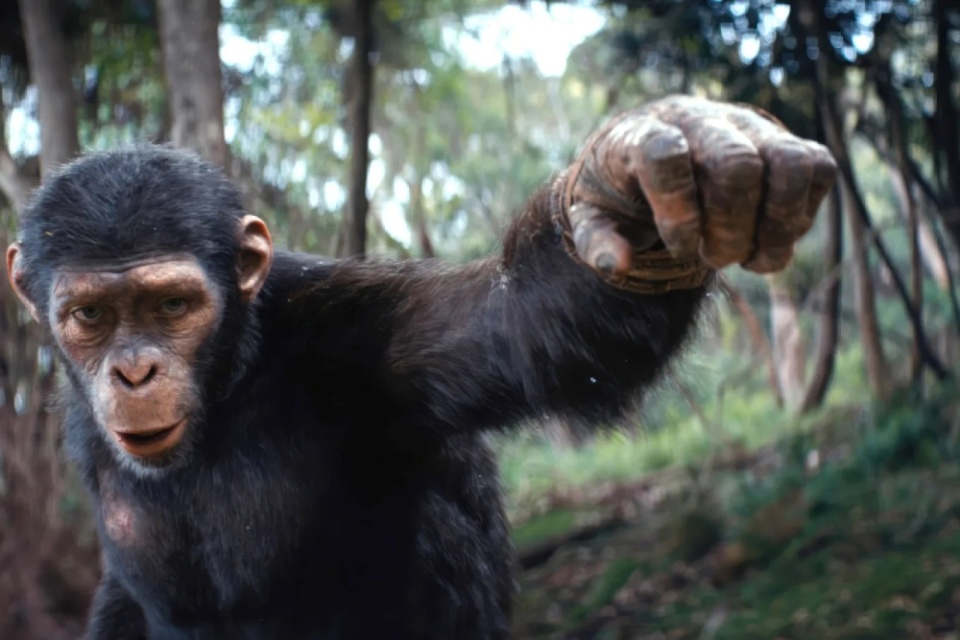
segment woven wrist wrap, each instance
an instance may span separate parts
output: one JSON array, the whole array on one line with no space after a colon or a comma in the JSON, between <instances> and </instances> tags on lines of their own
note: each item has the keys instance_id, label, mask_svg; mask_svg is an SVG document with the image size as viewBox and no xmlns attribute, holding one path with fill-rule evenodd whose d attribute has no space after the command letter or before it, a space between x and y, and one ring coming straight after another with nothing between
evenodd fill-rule
<instances>
[{"instance_id":1,"label":"woven wrist wrap","mask_svg":"<svg viewBox=\"0 0 960 640\"><path fill-rule=\"evenodd\" d=\"M553 220L561 231L563 246L572 259L590 269L615 287L640 294L655 295L677 290L695 289L703 286L712 272L698 257L684 259L676 258L665 249L654 249L638 251L632 256L631 269L621 276L617 276L599 271L582 260L576 249L567 213L572 205L572 191L584 164L584 155L593 147L589 142L588 147L567 174L559 177L554 185L552 198Z\"/></svg>"}]
</instances>

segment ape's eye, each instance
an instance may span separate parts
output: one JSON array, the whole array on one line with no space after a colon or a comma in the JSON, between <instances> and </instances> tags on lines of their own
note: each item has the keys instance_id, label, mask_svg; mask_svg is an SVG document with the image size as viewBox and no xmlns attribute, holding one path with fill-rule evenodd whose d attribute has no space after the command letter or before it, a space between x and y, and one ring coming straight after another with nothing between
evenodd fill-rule
<instances>
[{"instance_id":1,"label":"ape's eye","mask_svg":"<svg viewBox=\"0 0 960 640\"><path fill-rule=\"evenodd\" d=\"M93 323L99 321L104 316L104 311L102 307L95 305L86 305L75 309L72 313L72 315L79 320L88 323Z\"/></svg>"},{"instance_id":2,"label":"ape's eye","mask_svg":"<svg viewBox=\"0 0 960 640\"><path fill-rule=\"evenodd\" d=\"M172 316L179 315L187 310L187 301L183 298L169 298L162 301L160 305L160 311L165 315Z\"/></svg>"}]
</instances>

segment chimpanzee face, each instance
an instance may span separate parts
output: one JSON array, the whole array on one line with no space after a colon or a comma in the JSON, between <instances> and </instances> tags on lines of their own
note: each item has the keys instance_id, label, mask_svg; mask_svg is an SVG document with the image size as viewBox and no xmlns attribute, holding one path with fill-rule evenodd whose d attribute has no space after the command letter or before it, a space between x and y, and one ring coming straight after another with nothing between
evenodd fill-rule
<instances>
[{"instance_id":1,"label":"chimpanzee face","mask_svg":"<svg viewBox=\"0 0 960 640\"><path fill-rule=\"evenodd\" d=\"M133 171L126 181L93 179L83 160L43 189L21 228L22 241L11 244L6 257L11 284L37 321L49 328L64 359L68 376L84 397L101 433L125 466L145 471L171 466L189 448L192 425L202 422L205 378L212 369L208 346L212 341L229 339L217 331L254 300L268 276L273 253L269 232L261 219L239 213L235 202L225 199L226 187L208 187L211 180L186 163L172 163L159 151L155 166ZM166 190L139 186L137 180L156 181L166 177ZM176 240L162 235L163 223L170 234L180 235L183 251L175 251ZM122 155L112 159L114 175L123 171ZM130 193L146 193L132 204ZM181 181L181 189L168 188ZM138 230L144 240L137 245Z\"/></svg>"},{"instance_id":2,"label":"chimpanzee face","mask_svg":"<svg viewBox=\"0 0 960 640\"><path fill-rule=\"evenodd\" d=\"M198 412L200 399L193 370L200 347L215 332L223 311L222 297L193 258L185 257L136 264L121 270L83 271L59 270L54 277L50 299L48 321L60 349L81 383L97 422L121 453L146 461L157 461L168 457L183 439L190 418Z\"/></svg>"}]
</instances>

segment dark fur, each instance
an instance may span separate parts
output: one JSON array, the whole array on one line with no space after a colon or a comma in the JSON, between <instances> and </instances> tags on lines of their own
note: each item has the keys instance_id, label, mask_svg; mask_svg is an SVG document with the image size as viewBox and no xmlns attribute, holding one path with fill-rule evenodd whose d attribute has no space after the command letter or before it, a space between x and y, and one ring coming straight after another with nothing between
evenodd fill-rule
<instances>
[{"instance_id":1,"label":"dark fur","mask_svg":"<svg viewBox=\"0 0 960 640\"><path fill-rule=\"evenodd\" d=\"M552 413L595 424L613 419L629 406L683 341L702 296L701 289L653 297L628 294L606 284L563 252L545 191L534 197L505 235L502 255L458 267L435 261L321 260L313 256L279 253L257 304L247 310L231 295L223 327L206 348L197 376L209 393L203 422L192 424L192 459L159 479L141 478L119 466L93 422L74 375L67 390L65 439L99 509L106 573L92 613L90 639L370 639L375 638L488 639L509 637L512 560L495 465L480 433ZM204 165L167 150L148 148L87 156L46 185L23 220L22 235L33 297L45 301L51 267L114 262L116 255L195 253L227 293L235 289L236 221L243 211L230 185ZM114 505L127 505L137 525L123 544L105 535L103 515Z\"/></svg>"}]
</instances>

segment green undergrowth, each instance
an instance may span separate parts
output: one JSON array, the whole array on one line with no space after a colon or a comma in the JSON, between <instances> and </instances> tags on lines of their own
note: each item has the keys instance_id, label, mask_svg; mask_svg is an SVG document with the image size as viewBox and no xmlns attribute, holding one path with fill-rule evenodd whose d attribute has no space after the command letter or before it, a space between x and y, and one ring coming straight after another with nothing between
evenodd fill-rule
<instances>
[{"instance_id":1,"label":"green undergrowth","mask_svg":"<svg viewBox=\"0 0 960 640\"><path fill-rule=\"evenodd\" d=\"M711 498L704 503L718 522L714 549L680 558L670 522L712 522L662 507L656 517L637 518L621 531L561 551L546 565L525 573L517 603L517 636L523 638L711 638L715 640L957 638L960 610L960 392L955 387L891 398L885 406L838 413L841 417L791 431L773 445L780 464L764 475L749 467L719 472L705 483ZM561 527L573 521L568 509L563 517L541 516L540 521ZM816 469L809 468L812 450L820 455Z\"/></svg>"},{"instance_id":2,"label":"green undergrowth","mask_svg":"<svg viewBox=\"0 0 960 640\"><path fill-rule=\"evenodd\" d=\"M801 417L792 416L777 405L767 385L764 372L754 364L745 367L739 359L721 354L689 355L676 369L676 374L650 393L642 411L616 429L599 429L586 443L576 446L558 445L541 429L531 427L493 438L509 509L516 522L540 511L538 505L558 494L572 493L607 482L626 482L666 468L695 464L732 445L749 451L814 429L823 422L833 420L835 412L869 404L863 373L863 362L859 349L846 349L837 353L834 382L824 408ZM700 411L692 410L690 394ZM675 379L687 389L682 393Z\"/></svg>"},{"instance_id":3,"label":"green undergrowth","mask_svg":"<svg viewBox=\"0 0 960 640\"><path fill-rule=\"evenodd\" d=\"M641 416L632 433L624 429L607 429L599 431L584 444L578 446L556 445L541 431L530 429L497 439L495 445L508 504L512 511L526 511L538 501L561 492L574 492L606 482L623 482L638 479L650 473L671 467L693 464L732 442L749 450L768 444L791 433L803 432L818 419L819 413L799 419L786 418L766 394L759 394L750 402L745 400L726 403L723 426L712 426L676 407L663 411L655 422Z\"/></svg>"},{"instance_id":4,"label":"green undergrowth","mask_svg":"<svg viewBox=\"0 0 960 640\"><path fill-rule=\"evenodd\" d=\"M531 519L515 527L512 532L514 543L518 548L528 547L566 533L575 527L577 522L577 512L566 509L554 509L540 516Z\"/></svg>"}]
</instances>

